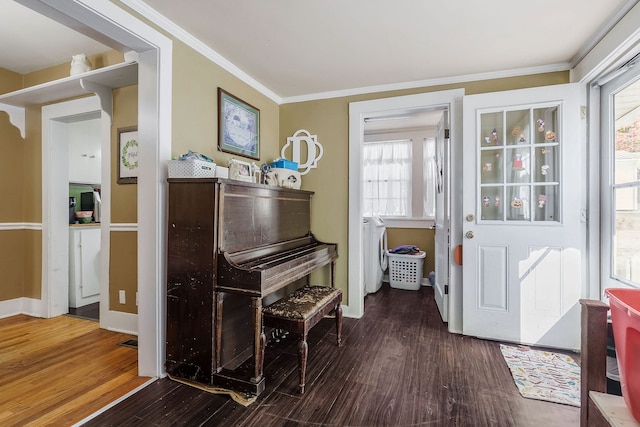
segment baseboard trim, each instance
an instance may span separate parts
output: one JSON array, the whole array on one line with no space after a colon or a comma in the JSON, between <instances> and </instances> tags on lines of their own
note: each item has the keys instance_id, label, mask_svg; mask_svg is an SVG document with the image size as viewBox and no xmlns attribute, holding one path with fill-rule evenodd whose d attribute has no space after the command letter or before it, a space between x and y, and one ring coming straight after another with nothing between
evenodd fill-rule
<instances>
[{"instance_id":1,"label":"baseboard trim","mask_svg":"<svg viewBox=\"0 0 640 427\"><path fill-rule=\"evenodd\" d=\"M103 315L101 313L100 326L102 328L111 331L138 336L138 315L129 313L108 310L108 312Z\"/></svg>"},{"instance_id":2,"label":"baseboard trim","mask_svg":"<svg viewBox=\"0 0 640 427\"><path fill-rule=\"evenodd\" d=\"M42 301L36 299L23 297L10 300L0 301L0 318L4 318L22 314L25 315L42 318L43 316L43 310Z\"/></svg>"}]
</instances>

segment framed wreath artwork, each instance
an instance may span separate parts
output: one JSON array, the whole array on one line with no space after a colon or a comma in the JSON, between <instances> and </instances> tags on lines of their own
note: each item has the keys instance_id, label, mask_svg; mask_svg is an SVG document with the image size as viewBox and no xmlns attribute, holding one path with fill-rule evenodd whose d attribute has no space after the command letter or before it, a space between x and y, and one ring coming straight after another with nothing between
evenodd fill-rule
<instances>
[{"instance_id":1,"label":"framed wreath artwork","mask_svg":"<svg viewBox=\"0 0 640 427\"><path fill-rule=\"evenodd\" d=\"M218 110L219 114L218 121L219 132L218 145L219 150L221 151L259 160L260 118L260 111L251 105L235 97L221 88L218 88Z\"/></svg>"},{"instance_id":2,"label":"framed wreath artwork","mask_svg":"<svg viewBox=\"0 0 640 427\"><path fill-rule=\"evenodd\" d=\"M119 159L118 164L118 173L117 184L130 184L137 183L138 171L138 135L137 126L118 128L118 155Z\"/></svg>"}]
</instances>

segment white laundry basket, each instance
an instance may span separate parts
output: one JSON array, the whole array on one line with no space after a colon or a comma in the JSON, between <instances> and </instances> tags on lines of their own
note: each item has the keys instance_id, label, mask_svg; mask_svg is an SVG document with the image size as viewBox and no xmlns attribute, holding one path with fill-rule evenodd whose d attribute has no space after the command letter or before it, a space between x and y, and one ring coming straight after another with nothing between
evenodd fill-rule
<instances>
[{"instance_id":1,"label":"white laundry basket","mask_svg":"<svg viewBox=\"0 0 640 427\"><path fill-rule=\"evenodd\" d=\"M423 266L426 256L426 252L422 251L414 255L396 254L387 251L389 270L389 276L390 286L393 288L409 290L416 290L420 289L423 273Z\"/></svg>"}]
</instances>

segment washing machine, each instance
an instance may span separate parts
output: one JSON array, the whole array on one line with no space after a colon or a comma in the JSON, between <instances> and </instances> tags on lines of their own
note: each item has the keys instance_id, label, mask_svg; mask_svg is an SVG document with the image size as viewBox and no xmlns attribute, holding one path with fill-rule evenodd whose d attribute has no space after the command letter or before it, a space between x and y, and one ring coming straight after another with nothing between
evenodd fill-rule
<instances>
[{"instance_id":1,"label":"washing machine","mask_svg":"<svg viewBox=\"0 0 640 427\"><path fill-rule=\"evenodd\" d=\"M364 259L364 281L365 293L375 293L381 288L383 279L384 272L387 268L387 260L386 251L388 248L386 227L381 217L365 217L363 221L364 229L363 227L364 236L363 241L364 249L363 253Z\"/></svg>"}]
</instances>

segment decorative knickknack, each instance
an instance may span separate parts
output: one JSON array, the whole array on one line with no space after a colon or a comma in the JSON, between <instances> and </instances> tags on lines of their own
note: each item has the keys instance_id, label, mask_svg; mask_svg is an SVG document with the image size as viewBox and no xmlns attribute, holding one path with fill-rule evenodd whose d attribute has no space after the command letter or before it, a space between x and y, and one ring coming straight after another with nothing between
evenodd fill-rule
<instances>
[{"instance_id":1,"label":"decorative knickknack","mask_svg":"<svg viewBox=\"0 0 640 427\"><path fill-rule=\"evenodd\" d=\"M89 71L92 69L92 65L88 58L86 54L78 54L72 56L72 59L70 67L70 76L81 74Z\"/></svg>"},{"instance_id":2,"label":"decorative knickknack","mask_svg":"<svg viewBox=\"0 0 640 427\"><path fill-rule=\"evenodd\" d=\"M293 136L287 138L287 142L280 152L283 159L288 157L284 154L291 145L292 155L291 159L298 164L298 169L301 175L305 175L313 168L317 168L317 164L323 155L323 148L317 139L317 135L311 135L309 131L302 129L296 131ZM301 161L302 144L306 146L307 161L303 162Z\"/></svg>"}]
</instances>

